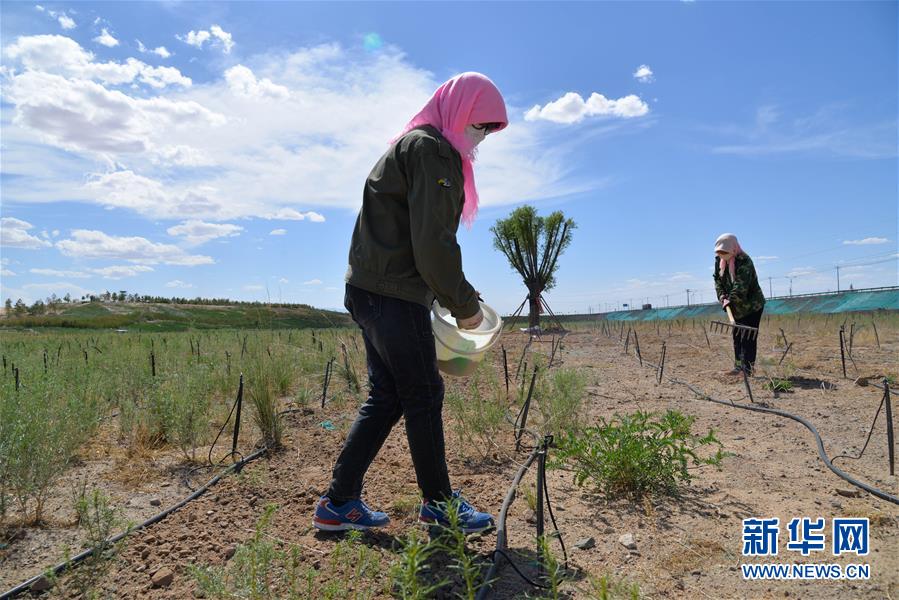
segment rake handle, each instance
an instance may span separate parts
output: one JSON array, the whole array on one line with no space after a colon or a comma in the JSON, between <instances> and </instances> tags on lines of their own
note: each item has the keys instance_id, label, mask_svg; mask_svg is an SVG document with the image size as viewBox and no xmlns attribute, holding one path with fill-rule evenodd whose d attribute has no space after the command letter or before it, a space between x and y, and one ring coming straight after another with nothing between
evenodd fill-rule
<instances>
[{"instance_id":1,"label":"rake handle","mask_svg":"<svg viewBox=\"0 0 899 600\"><path fill-rule=\"evenodd\" d=\"M732 325L736 323L736 322L731 310L730 305L725 306L725 307L729 320Z\"/></svg>"}]
</instances>

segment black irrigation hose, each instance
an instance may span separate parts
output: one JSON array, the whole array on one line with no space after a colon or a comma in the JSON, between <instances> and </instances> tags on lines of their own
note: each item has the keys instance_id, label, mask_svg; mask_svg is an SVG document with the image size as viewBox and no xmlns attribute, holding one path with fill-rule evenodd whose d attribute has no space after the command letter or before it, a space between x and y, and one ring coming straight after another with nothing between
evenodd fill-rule
<instances>
[{"instance_id":1,"label":"black irrigation hose","mask_svg":"<svg viewBox=\"0 0 899 600\"><path fill-rule=\"evenodd\" d=\"M832 462L840 458L844 458L852 460L857 460L861 458L867 448L870 441L881 410L882 410L886 400L886 394L881 398L881 402L876 412L870 428L865 442L857 457L846 454L843 454L833 457Z\"/></svg>"},{"instance_id":2,"label":"black irrigation hose","mask_svg":"<svg viewBox=\"0 0 899 600\"><path fill-rule=\"evenodd\" d=\"M806 427L815 437L819 456L828 468L838 476L854 486L858 487L883 500L899 505L899 498L863 482L857 480L834 465L828 457L823 446L823 441L814 425L804 418L781 410L753 405L738 404L713 398L689 384L681 381L669 378L674 383L686 386L697 395L706 400L728 406L759 412L773 414L797 421Z\"/></svg>"},{"instance_id":3,"label":"black irrigation hose","mask_svg":"<svg viewBox=\"0 0 899 600\"><path fill-rule=\"evenodd\" d=\"M162 520L169 515L199 497L226 475L235 470L239 470L248 463L266 453L270 449L266 447L258 449L242 460L231 465L198 489L188 497L137 525L106 540L106 544L114 544L132 533L146 528ZM90 548L66 561L49 569L56 575L82 562L93 554L95 548ZM29 590L31 586L45 574L42 573L33 577L0 595L0 600L5 600L13 598Z\"/></svg>"},{"instance_id":4,"label":"black irrigation hose","mask_svg":"<svg viewBox=\"0 0 899 600\"><path fill-rule=\"evenodd\" d=\"M496 549L493 553L493 562L485 577L485 584L479 591L476 600L483 600L487 598L490 592L492 582L500 563L496 556L504 556L504 552L507 548L506 521L508 511L516 495L517 488L523 476L537 457L542 447L537 445L517 472L502 504L497 523L497 538Z\"/></svg>"},{"instance_id":5,"label":"black irrigation hose","mask_svg":"<svg viewBox=\"0 0 899 600\"><path fill-rule=\"evenodd\" d=\"M899 505L899 497L895 496L869 485L854 478L833 464L825 451L822 438L813 424L804 418L782 410L755 405L747 405L716 399L688 383L676 379L669 376L667 380L672 383L685 386L702 399L727 406L776 415L796 421L805 426L813 435L816 439L818 454L827 467L835 474L849 483L883 500ZM652 368L658 368L647 361L643 363Z\"/></svg>"},{"instance_id":6,"label":"black irrigation hose","mask_svg":"<svg viewBox=\"0 0 899 600\"><path fill-rule=\"evenodd\" d=\"M249 455L232 464L216 475L186 498L139 524L106 540L105 544L114 544L132 533L146 528L162 520L170 514L183 507L200 496L224 477L234 471L239 472L244 466L263 455L272 448L265 446L257 449ZM82 562L93 554L95 548L90 548L73 557L68 561L54 566L50 570L56 575ZM31 586L48 571L44 572L33 577L0 595L0 600L5 600L13 598L29 590ZM302 411L302 409L288 409L277 413L281 416ZM201 468L208 468L210 465L205 465Z\"/></svg>"}]
</instances>

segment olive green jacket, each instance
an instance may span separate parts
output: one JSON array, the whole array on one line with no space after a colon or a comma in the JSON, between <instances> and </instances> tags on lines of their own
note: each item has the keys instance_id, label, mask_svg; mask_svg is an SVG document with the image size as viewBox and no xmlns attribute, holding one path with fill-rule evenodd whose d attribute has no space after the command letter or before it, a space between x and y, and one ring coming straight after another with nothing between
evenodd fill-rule
<instances>
[{"instance_id":1,"label":"olive green jacket","mask_svg":"<svg viewBox=\"0 0 899 600\"><path fill-rule=\"evenodd\" d=\"M435 127L424 126L412 130L395 142L374 166L365 183L362 208L357 218L351 243L346 281L351 285L380 294L430 306L434 297L457 318L471 317L479 311L477 292L465 278L462 268L461 251L456 239L464 200L461 156Z\"/></svg>"},{"instance_id":2,"label":"olive green jacket","mask_svg":"<svg viewBox=\"0 0 899 600\"><path fill-rule=\"evenodd\" d=\"M715 256L714 271L714 279L716 291L719 302L725 297L729 298L731 308L734 318L738 320L763 308L765 304L765 300L752 260L747 254L743 253L735 257L735 278L732 282L729 270L725 268L724 273L719 273L719 258Z\"/></svg>"}]
</instances>

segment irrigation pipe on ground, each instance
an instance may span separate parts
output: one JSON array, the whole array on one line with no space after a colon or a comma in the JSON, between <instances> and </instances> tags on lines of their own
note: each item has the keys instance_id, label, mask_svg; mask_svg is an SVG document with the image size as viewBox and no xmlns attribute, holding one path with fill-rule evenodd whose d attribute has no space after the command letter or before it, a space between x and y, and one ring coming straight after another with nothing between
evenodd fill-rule
<instances>
[{"instance_id":1,"label":"irrigation pipe on ground","mask_svg":"<svg viewBox=\"0 0 899 600\"><path fill-rule=\"evenodd\" d=\"M144 529L162 520L170 514L178 510L199 497L224 477L234 471L240 471L244 466L268 452L270 448L266 446L258 449L247 456L229 466L191 494L173 506L169 507L137 525L106 540L107 545L115 544L130 534ZM97 548L89 548L65 562L58 564L18 585L0 595L0 600L10 599L28 591L32 585L49 571L57 575L89 558ZM279 412L280 416L297 412L299 409L290 409Z\"/></svg>"},{"instance_id":2,"label":"irrigation pipe on ground","mask_svg":"<svg viewBox=\"0 0 899 600\"><path fill-rule=\"evenodd\" d=\"M827 467L836 475L851 484L883 500L899 505L899 497L890 494L856 479L832 463L825 451L822 438L813 424L804 418L786 411L755 405L740 404L714 398L690 384L666 375L665 379L672 383L684 386L691 390L694 394L705 400L726 406L764 413L772 414L793 420L805 426L813 435L816 441L818 454ZM644 366L658 370L658 366L644 360ZM874 387L883 388L871 382Z\"/></svg>"}]
</instances>

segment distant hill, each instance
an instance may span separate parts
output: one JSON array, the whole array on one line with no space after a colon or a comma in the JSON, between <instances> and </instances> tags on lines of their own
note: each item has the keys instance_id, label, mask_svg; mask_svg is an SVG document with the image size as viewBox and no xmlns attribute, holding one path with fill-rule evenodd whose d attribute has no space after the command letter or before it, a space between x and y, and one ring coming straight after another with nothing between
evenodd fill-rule
<instances>
[{"instance_id":1,"label":"distant hill","mask_svg":"<svg viewBox=\"0 0 899 600\"><path fill-rule=\"evenodd\" d=\"M0 320L0 327L56 327L106 329L128 329L146 331L174 331L190 329L240 328L260 328L265 329L345 327L353 324L348 314L302 306L289 307L246 304L220 306L183 304L108 302L85 302L76 304L65 304L54 311L38 316L6 317Z\"/></svg>"}]
</instances>

